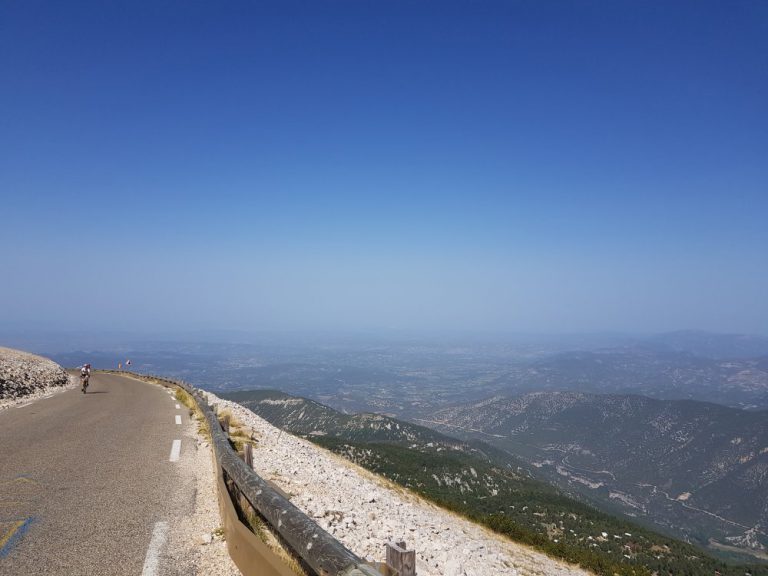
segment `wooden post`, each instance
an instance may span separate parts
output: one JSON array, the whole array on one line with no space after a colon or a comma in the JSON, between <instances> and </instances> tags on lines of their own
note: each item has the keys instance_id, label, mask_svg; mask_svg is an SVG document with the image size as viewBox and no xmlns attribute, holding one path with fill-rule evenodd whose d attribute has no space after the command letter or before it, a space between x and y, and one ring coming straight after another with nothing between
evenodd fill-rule
<instances>
[{"instance_id":1,"label":"wooden post","mask_svg":"<svg viewBox=\"0 0 768 576\"><path fill-rule=\"evenodd\" d=\"M416 576L415 563L415 550L406 551L406 543L403 541L391 541L386 544L386 563L389 569L396 570L398 576Z\"/></svg>"},{"instance_id":2,"label":"wooden post","mask_svg":"<svg viewBox=\"0 0 768 576\"><path fill-rule=\"evenodd\" d=\"M228 434L229 436L230 424L230 419L229 415L225 415L223 418L222 423L222 428L227 436Z\"/></svg>"},{"instance_id":3,"label":"wooden post","mask_svg":"<svg viewBox=\"0 0 768 576\"><path fill-rule=\"evenodd\" d=\"M249 443L244 444L244 460L247 465L250 469L253 469L253 446Z\"/></svg>"}]
</instances>

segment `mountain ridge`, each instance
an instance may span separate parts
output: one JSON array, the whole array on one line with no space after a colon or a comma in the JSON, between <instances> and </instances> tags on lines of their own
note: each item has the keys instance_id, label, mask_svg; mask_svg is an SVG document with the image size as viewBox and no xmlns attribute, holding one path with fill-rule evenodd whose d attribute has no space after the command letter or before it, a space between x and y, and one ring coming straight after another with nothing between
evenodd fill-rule
<instances>
[{"instance_id":1,"label":"mountain ridge","mask_svg":"<svg viewBox=\"0 0 768 576\"><path fill-rule=\"evenodd\" d=\"M663 517L659 527L682 533L706 546L697 530L703 530L725 543L765 552L768 535L768 411L752 412L694 400L659 400L637 395L599 395L575 392L537 392L515 396L497 396L480 402L437 411L431 425L439 430L449 429L463 437L479 437L510 452L528 462L560 486L575 489L592 500L640 518Z\"/></svg>"}]
</instances>

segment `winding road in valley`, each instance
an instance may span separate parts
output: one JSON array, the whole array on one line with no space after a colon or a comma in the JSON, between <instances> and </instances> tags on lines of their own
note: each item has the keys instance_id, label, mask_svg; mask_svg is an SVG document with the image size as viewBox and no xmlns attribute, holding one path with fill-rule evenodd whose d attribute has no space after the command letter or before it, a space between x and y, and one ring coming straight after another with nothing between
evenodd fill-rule
<instances>
[{"instance_id":1,"label":"winding road in valley","mask_svg":"<svg viewBox=\"0 0 768 576\"><path fill-rule=\"evenodd\" d=\"M59 574L149 576L186 573L162 561L171 525L194 507L195 481L180 474L178 460L196 439L186 436L188 413L164 388L119 375L94 373L87 394L72 390L0 412L0 576Z\"/></svg>"}]
</instances>

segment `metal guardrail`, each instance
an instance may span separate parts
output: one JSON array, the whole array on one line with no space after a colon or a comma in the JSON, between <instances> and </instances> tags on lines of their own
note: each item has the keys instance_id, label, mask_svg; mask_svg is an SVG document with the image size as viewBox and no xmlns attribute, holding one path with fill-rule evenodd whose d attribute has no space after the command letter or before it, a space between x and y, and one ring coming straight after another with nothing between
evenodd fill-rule
<instances>
[{"instance_id":1,"label":"metal guardrail","mask_svg":"<svg viewBox=\"0 0 768 576\"><path fill-rule=\"evenodd\" d=\"M243 461L231 445L215 413L202 394L200 390L188 384L159 376L122 371L114 373L150 379L183 389L193 397L209 426L217 464L252 506L306 564L320 576L382 576L379 572L343 545L271 486Z\"/></svg>"}]
</instances>

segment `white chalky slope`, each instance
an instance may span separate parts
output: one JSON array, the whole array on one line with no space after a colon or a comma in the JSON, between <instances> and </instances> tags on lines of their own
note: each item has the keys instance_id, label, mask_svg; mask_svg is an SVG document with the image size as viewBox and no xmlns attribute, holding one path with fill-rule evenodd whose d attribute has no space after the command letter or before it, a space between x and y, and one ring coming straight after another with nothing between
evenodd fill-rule
<instances>
[{"instance_id":1,"label":"white chalky slope","mask_svg":"<svg viewBox=\"0 0 768 576\"><path fill-rule=\"evenodd\" d=\"M254 452L254 468L264 478L272 481L291 497L291 501L352 551L368 560L384 562L384 543L391 539L404 539L409 549L415 549L417 556L417 575L422 576L450 576L537 575L558 576L585 575L590 573L498 536L488 530L441 509L337 456L302 439L281 431L242 406L208 394L209 402L228 410L247 427L252 429L259 445Z\"/></svg>"}]
</instances>

